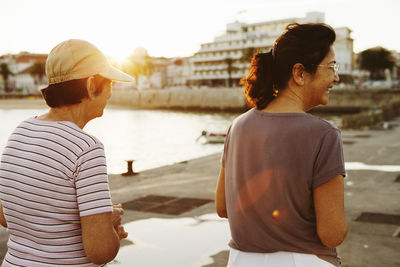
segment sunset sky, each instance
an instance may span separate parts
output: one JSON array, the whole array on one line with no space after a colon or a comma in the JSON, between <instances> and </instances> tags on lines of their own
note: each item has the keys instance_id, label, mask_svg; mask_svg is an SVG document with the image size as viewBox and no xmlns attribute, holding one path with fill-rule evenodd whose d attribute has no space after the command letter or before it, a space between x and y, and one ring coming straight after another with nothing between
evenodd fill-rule
<instances>
[{"instance_id":1,"label":"sunset sky","mask_svg":"<svg viewBox=\"0 0 400 267\"><path fill-rule=\"evenodd\" d=\"M72 38L85 39L95 44L106 54L117 60L122 60L138 46L144 46L151 56L190 56L199 50L201 43L213 41L214 37L224 32L227 23L237 20L244 22L255 22L305 16L308 11L325 12L326 23L334 27L347 26L353 31L355 53L377 45L393 50L400 50L400 35L397 29L400 25L400 0L394 0L238 0L204 0L200 1L186 0L65 0L0 0L0 54L24 52L48 53L55 45L64 40Z\"/></svg>"}]
</instances>

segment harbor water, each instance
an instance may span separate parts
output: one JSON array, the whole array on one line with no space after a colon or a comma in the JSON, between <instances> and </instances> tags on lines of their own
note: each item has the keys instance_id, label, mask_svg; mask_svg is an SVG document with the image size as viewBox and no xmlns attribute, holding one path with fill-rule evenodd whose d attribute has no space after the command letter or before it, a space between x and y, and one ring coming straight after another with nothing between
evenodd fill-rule
<instances>
[{"instance_id":1,"label":"harbor water","mask_svg":"<svg viewBox=\"0 0 400 267\"><path fill-rule=\"evenodd\" d=\"M226 132L231 122L238 113L212 113L138 110L106 109L102 117L91 121L85 126L84 130L100 139L104 145L109 173L116 174L126 172L127 168L126 160L134 160L134 171L141 171L219 152L223 150L223 144L206 144L202 138L198 138L203 130L218 132ZM47 109L0 109L0 117L2 124L0 135L0 148L2 152L10 134L21 121L33 116L37 116L45 113Z\"/></svg>"}]
</instances>

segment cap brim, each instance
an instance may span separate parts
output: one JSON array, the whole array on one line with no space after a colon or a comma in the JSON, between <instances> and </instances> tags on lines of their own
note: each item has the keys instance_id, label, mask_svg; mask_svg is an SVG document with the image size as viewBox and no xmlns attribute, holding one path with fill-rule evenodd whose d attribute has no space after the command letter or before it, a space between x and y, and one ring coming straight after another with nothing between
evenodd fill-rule
<instances>
[{"instance_id":1,"label":"cap brim","mask_svg":"<svg viewBox=\"0 0 400 267\"><path fill-rule=\"evenodd\" d=\"M100 73L98 74L110 80L116 81L127 82L134 82L134 78L131 76L112 66L110 66L107 70Z\"/></svg>"}]
</instances>

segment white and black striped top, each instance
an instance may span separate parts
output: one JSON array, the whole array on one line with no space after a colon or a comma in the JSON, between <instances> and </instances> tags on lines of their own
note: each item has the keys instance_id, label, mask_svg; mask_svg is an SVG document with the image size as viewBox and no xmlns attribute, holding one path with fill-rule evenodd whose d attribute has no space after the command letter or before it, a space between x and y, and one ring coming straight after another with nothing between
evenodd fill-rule
<instances>
[{"instance_id":1,"label":"white and black striped top","mask_svg":"<svg viewBox=\"0 0 400 267\"><path fill-rule=\"evenodd\" d=\"M113 211L109 189L104 147L99 140L83 131L72 122L64 121L55 122L39 120L35 118L30 118L19 125L11 135L6 146L1 158L0 171L0 197L9 231L8 251L2 266L97 266L89 261L83 249L80 222L80 217Z\"/></svg>"}]
</instances>

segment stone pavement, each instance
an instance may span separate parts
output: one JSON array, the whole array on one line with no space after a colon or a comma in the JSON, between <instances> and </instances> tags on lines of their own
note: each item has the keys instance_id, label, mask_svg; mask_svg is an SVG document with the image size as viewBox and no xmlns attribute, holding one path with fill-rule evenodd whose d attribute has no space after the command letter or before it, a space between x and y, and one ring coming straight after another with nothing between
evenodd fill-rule
<instances>
[{"instance_id":1,"label":"stone pavement","mask_svg":"<svg viewBox=\"0 0 400 267\"><path fill-rule=\"evenodd\" d=\"M349 227L349 232L345 242L338 247L343 267L380 266L391 267L400 266L400 175L400 117L391 122L392 129L388 130L343 131L344 150L348 177L345 181L345 198L346 216ZM213 199L220 165L220 153L142 172L138 176L126 177L119 175L110 175L109 179L113 203L126 203L133 200L150 195L154 195L187 198ZM123 223L149 218L165 218L192 217L215 212L214 203L212 202L178 215L169 215L150 212L126 210L123 219ZM214 263L205 266L214 267L226 266L228 254L225 250L212 256ZM4 255L5 251L6 232L2 229L0 233L0 255ZM354 162L361 162L367 165L354 164Z\"/></svg>"}]
</instances>

